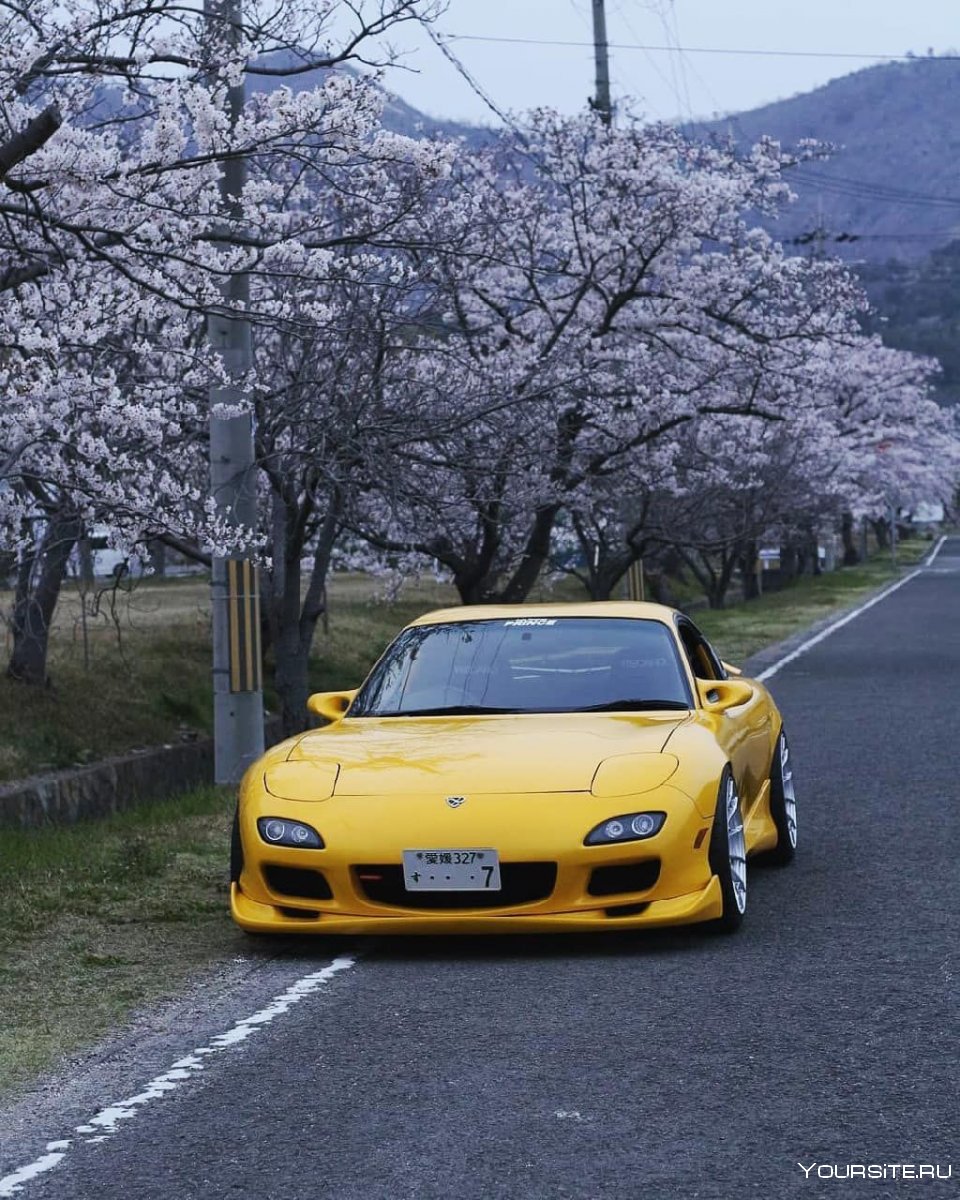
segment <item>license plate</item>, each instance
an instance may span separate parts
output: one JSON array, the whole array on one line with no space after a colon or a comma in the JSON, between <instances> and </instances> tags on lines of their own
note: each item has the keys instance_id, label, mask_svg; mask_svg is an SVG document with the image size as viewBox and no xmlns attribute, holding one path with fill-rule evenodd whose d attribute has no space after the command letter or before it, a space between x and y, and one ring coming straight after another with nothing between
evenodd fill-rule
<instances>
[{"instance_id":1,"label":"license plate","mask_svg":"<svg viewBox=\"0 0 960 1200\"><path fill-rule=\"evenodd\" d=\"M403 868L406 891L425 890L458 891L501 891L499 860L497 851L489 848L477 849L416 849L403 851Z\"/></svg>"}]
</instances>

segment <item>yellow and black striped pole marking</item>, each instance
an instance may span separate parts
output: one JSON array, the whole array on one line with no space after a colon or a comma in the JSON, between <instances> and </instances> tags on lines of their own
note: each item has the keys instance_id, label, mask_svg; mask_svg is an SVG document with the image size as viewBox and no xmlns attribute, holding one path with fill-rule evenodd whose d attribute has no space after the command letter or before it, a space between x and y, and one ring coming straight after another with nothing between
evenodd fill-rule
<instances>
[{"instance_id":1,"label":"yellow and black striped pole marking","mask_svg":"<svg viewBox=\"0 0 960 1200\"><path fill-rule=\"evenodd\" d=\"M642 560L638 560L629 567L627 574L628 599L632 601L645 601L645 585L643 565Z\"/></svg>"},{"instance_id":2,"label":"yellow and black striped pole marking","mask_svg":"<svg viewBox=\"0 0 960 1200\"><path fill-rule=\"evenodd\" d=\"M227 597L229 640L230 688L231 693L260 691L262 684L259 587L258 570L248 559L227 559Z\"/></svg>"}]
</instances>

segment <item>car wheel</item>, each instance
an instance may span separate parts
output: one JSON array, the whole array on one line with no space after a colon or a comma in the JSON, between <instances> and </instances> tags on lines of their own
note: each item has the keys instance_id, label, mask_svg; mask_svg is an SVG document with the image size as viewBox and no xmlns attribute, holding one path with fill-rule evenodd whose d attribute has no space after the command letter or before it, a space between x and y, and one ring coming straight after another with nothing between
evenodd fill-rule
<instances>
[{"instance_id":1,"label":"car wheel","mask_svg":"<svg viewBox=\"0 0 960 1200\"><path fill-rule=\"evenodd\" d=\"M785 734L781 729L774 751L770 775L770 812L778 833L777 846L764 856L766 862L777 865L785 865L794 860L797 842L797 821L795 787L788 743Z\"/></svg>"},{"instance_id":2,"label":"car wheel","mask_svg":"<svg viewBox=\"0 0 960 1200\"><path fill-rule=\"evenodd\" d=\"M231 834L230 857L230 883L238 883L243 867L243 852L239 826L239 813L237 808L234 815Z\"/></svg>"},{"instance_id":3,"label":"car wheel","mask_svg":"<svg viewBox=\"0 0 960 1200\"><path fill-rule=\"evenodd\" d=\"M739 928L746 910L747 892L746 854L743 818L738 791L731 770L727 767L722 775L710 841L709 861L712 872L719 879L723 900L722 916L709 924L718 932L731 932Z\"/></svg>"}]
</instances>

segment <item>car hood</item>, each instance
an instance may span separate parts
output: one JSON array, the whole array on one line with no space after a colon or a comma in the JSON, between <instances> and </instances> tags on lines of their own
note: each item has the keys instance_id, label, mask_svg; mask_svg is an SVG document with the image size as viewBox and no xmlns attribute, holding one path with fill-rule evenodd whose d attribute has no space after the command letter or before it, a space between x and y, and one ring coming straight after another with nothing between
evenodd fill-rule
<instances>
[{"instance_id":1,"label":"car hood","mask_svg":"<svg viewBox=\"0 0 960 1200\"><path fill-rule=\"evenodd\" d=\"M687 712L630 714L539 714L449 718L349 718L304 736L294 745L287 759L287 772L297 763L319 769L331 783L324 794L338 796L570 792L589 792L600 763L616 756L658 755L672 732L690 716Z\"/></svg>"}]
</instances>

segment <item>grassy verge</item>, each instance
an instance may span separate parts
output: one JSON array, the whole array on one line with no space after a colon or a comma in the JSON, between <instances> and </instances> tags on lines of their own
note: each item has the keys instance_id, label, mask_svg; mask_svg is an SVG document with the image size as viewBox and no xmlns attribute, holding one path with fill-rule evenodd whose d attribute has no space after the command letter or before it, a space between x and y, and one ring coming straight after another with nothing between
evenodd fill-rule
<instances>
[{"instance_id":1,"label":"grassy verge","mask_svg":"<svg viewBox=\"0 0 960 1200\"><path fill-rule=\"evenodd\" d=\"M0 1094L25 1082L65 1054L96 1041L135 1007L175 992L194 971L243 944L224 906L228 872L226 850L234 800L225 790L210 788L100 822L44 831L0 831L0 908L4 915L0 935Z\"/></svg>"},{"instance_id":2,"label":"grassy verge","mask_svg":"<svg viewBox=\"0 0 960 1200\"><path fill-rule=\"evenodd\" d=\"M212 718L209 585L203 577L139 584L131 590L105 594L94 613L71 583L65 590L52 627L49 667L53 687L42 689L24 687L0 675L0 782L46 771L80 765L140 747L158 745L210 733ZM312 683L318 689L358 685L374 659L401 626L428 609L455 602L454 589L428 580L408 585L392 603L382 599L380 583L363 576L336 575L329 586L329 632L319 631L311 667ZM268 709L277 710L276 699L267 688L264 699ZM0 593L0 612L11 608L10 594Z\"/></svg>"},{"instance_id":3,"label":"grassy verge","mask_svg":"<svg viewBox=\"0 0 960 1200\"><path fill-rule=\"evenodd\" d=\"M209 587L198 580L172 581L103 594L96 605L69 583L62 596L51 628L49 666L52 686L46 689L28 688L0 675L0 781L90 762L138 747L162 744L209 731L211 720ZM12 597L0 593L0 609L10 611Z\"/></svg>"}]
</instances>

